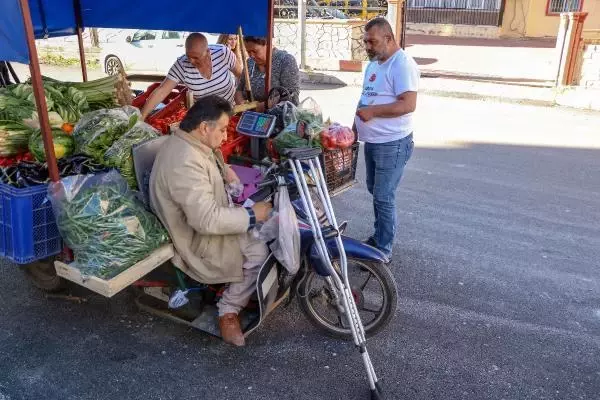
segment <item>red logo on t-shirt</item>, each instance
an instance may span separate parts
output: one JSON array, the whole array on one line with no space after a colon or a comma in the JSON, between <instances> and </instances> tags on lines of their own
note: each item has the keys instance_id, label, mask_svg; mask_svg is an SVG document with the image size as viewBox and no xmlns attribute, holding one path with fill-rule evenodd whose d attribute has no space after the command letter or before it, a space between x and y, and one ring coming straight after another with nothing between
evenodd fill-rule
<instances>
[{"instance_id":1,"label":"red logo on t-shirt","mask_svg":"<svg viewBox=\"0 0 600 400\"><path fill-rule=\"evenodd\" d=\"M374 82L376 79L376 74L372 74L370 78L369 79L370 82Z\"/></svg>"}]
</instances>

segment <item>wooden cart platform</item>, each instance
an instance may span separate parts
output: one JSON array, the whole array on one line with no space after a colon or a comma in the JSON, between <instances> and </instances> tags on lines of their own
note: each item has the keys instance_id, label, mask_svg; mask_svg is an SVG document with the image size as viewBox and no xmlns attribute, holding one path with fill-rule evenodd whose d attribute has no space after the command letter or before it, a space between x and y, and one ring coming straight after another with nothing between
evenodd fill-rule
<instances>
[{"instance_id":1,"label":"wooden cart platform","mask_svg":"<svg viewBox=\"0 0 600 400\"><path fill-rule=\"evenodd\" d=\"M153 252L147 257L113 278L106 280L97 277L84 275L77 267L75 263L67 264L59 261L55 261L55 266L57 275L63 278L109 298L129 286L172 258L174 255L174 249L172 243L159 248Z\"/></svg>"}]
</instances>

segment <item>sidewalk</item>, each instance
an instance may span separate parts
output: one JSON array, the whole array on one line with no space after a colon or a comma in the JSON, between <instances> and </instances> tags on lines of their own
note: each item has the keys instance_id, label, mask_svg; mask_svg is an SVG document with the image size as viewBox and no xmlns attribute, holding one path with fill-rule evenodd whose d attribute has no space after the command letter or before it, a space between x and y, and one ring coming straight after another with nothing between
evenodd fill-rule
<instances>
[{"instance_id":1,"label":"sidewalk","mask_svg":"<svg viewBox=\"0 0 600 400\"><path fill-rule=\"evenodd\" d=\"M481 78L465 77L449 74L423 72L420 84L420 92L438 96L477 99L484 99L507 102L547 106L556 105L554 89L542 84L493 80L489 81L482 80ZM356 86L362 86L363 74L359 73L330 71L303 71L301 75L302 85Z\"/></svg>"},{"instance_id":2,"label":"sidewalk","mask_svg":"<svg viewBox=\"0 0 600 400\"><path fill-rule=\"evenodd\" d=\"M418 63L422 71L427 72L443 71L460 75L483 77L494 77L503 79L545 82L555 81L555 64L557 56L555 48L555 40L549 39L499 39L465 38L419 35L406 35L406 50Z\"/></svg>"}]
</instances>

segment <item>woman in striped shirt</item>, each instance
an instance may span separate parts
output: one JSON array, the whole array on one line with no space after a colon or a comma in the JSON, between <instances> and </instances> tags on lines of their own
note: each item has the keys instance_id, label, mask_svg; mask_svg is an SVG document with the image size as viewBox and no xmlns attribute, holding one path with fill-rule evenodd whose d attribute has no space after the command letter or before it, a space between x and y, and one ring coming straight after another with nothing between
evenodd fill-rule
<instances>
[{"instance_id":1,"label":"woman in striped shirt","mask_svg":"<svg viewBox=\"0 0 600 400\"><path fill-rule=\"evenodd\" d=\"M227 46L219 45L209 45L204 35L197 33L192 33L186 40L186 54L177 59L171 68L166 78L159 87L149 97L141 112L143 120L175 89L178 84L183 84L192 92L196 100L209 95L216 95L225 99L233 105L236 88L236 81L234 77L239 77L243 70L242 62Z\"/></svg>"}]
</instances>

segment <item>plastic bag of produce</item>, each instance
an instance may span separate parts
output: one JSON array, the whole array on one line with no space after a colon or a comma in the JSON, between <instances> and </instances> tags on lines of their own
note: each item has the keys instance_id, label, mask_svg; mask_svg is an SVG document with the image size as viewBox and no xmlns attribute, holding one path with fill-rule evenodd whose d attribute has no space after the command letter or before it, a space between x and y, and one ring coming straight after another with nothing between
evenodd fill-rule
<instances>
[{"instance_id":1,"label":"plastic bag of produce","mask_svg":"<svg viewBox=\"0 0 600 400\"><path fill-rule=\"evenodd\" d=\"M355 143L356 139L356 135L351 128L340 125L341 124L334 123L325 129L321 134L321 141L323 148L330 150L347 148L351 146Z\"/></svg>"},{"instance_id":2,"label":"plastic bag of produce","mask_svg":"<svg viewBox=\"0 0 600 400\"><path fill-rule=\"evenodd\" d=\"M113 170L107 173L95 175L78 175L61 179L59 182L50 184L48 191L60 233L66 245L73 250L77 267L81 270L83 274L96 276L103 279L110 279L145 258L153 251L170 240L167 232L155 216L145 210L143 205L136 200L124 180L117 171Z\"/></svg>"},{"instance_id":3,"label":"plastic bag of produce","mask_svg":"<svg viewBox=\"0 0 600 400\"><path fill-rule=\"evenodd\" d=\"M116 141L111 146L104 155L104 164L108 166L117 168L128 184L131 189L137 189L137 183L134 166L132 151L133 146L151 139L159 137L160 133L150 125L140 121Z\"/></svg>"},{"instance_id":4,"label":"plastic bag of produce","mask_svg":"<svg viewBox=\"0 0 600 400\"><path fill-rule=\"evenodd\" d=\"M92 157L99 162L103 161L104 154L112 145L117 140L137 123L140 113L137 108L130 106L113 109L102 109L85 114L76 125L73 134L75 140L76 152L88 155Z\"/></svg>"},{"instance_id":5,"label":"plastic bag of produce","mask_svg":"<svg viewBox=\"0 0 600 400\"><path fill-rule=\"evenodd\" d=\"M56 159L60 159L71 155L74 150L74 140L72 136L68 135L63 131L59 129L52 129L53 145ZM41 130L36 130L31 135L29 139L29 150L38 162L46 162L46 155Z\"/></svg>"},{"instance_id":6,"label":"plastic bag of produce","mask_svg":"<svg viewBox=\"0 0 600 400\"><path fill-rule=\"evenodd\" d=\"M319 147L320 143L317 136L310 136L306 134L306 123L302 121L298 121L289 125L274 139L273 143L278 153L281 155L284 149L310 147Z\"/></svg>"},{"instance_id":7,"label":"plastic bag of produce","mask_svg":"<svg viewBox=\"0 0 600 400\"><path fill-rule=\"evenodd\" d=\"M324 129L323 117L321 109L317 102L313 98L309 97L302 101L298 107L296 112L296 116L298 121L303 121L306 125L306 134L310 136L315 136L319 134Z\"/></svg>"}]
</instances>

